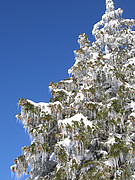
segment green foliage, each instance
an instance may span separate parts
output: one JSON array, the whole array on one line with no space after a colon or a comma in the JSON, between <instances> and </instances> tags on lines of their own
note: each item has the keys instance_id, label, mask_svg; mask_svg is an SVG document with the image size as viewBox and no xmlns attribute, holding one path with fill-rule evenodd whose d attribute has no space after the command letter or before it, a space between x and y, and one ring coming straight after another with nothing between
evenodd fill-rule
<instances>
[{"instance_id":1,"label":"green foliage","mask_svg":"<svg viewBox=\"0 0 135 180\"><path fill-rule=\"evenodd\" d=\"M95 89L96 88L92 87L88 89L90 90L89 91L94 94L95 94Z\"/></svg>"},{"instance_id":2,"label":"green foliage","mask_svg":"<svg viewBox=\"0 0 135 180\"><path fill-rule=\"evenodd\" d=\"M133 151L135 151L135 142L130 143L132 144Z\"/></svg>"},{"instance_id":3,"label":"green foliage","mask_svg":"<svg viewBox=\"0 0 135 180\"><path fill-rule=\"evenodd\" d=\"M52 180L66 180L66 172L64 168L62 167L57 171L54 173L56 174L52 176L51 179Z\"/></svg>"},{"instance_id":4,"label":"green foliage","mask_svg":"<svg viewBox=\"0 0 135 180\"><path fill-rule=\"evenodd\" d=\"M56 91L55 98L54 97L53 102L59 101L62 102L66 100L67 96L67 94L63 91L58 91L57 93Z\"/></svg>"},{"instance_id":5,"label":"green foliage","mask_svg":"<svg viewBox=\"0 0 135 180\"><path fill-rule=\"evenodd\" d=\"M67 161L67 157L68 159L65 148L63 145L61 145L57 147L58 155L59 160L60 162L64 162L64 165Z\"/></svg>"},{"instance_id":6,"label":"green foliage","mask_svg":"<svg viewBox=\"0 0 135 180\"><path fill-rule=\"evenodd\" d=\"M46 152L51 153L51 150L48 144L48 142L47 144L46 142L42 144L42 148L45 152L46 149Z\"/></svg>"},{"instance_id":7,"label":"green foliage","mask_svg":"<svg viewBox=\"0 0 135 180\"><path fill-rule=\"evenodd\" d=\"M113 100L112 102L112 106L113 106L115 111L118 113L120 112L121 106L119 100Z\"/></svg>"},{"instance_id":8,"label":"green foliage","mask_svg":"<svg viewBox=\"0 0 135 180\"><path fill-rule=\"evenodd\" d=\"M72 162L72 166L71 167L72 171L73 171L75 167L76 171L78 169L78 165L75 159L73 159Z\"/></svg>"},{"instance_id":9,"label":"green foliage","mask_svg":"<svg viewBox=\"0 0 135 180\"><path fill-rule=\"evenodd\" d=\"M117 142L112 145L111 146L109 153L109 154L110 157L114 157L115 158L120 156L120 153L127 154L129 150L129 146L128 148L124 141L121 141L119 138L115 137L115 141Z\"/></svg>"},{"instance_id":10,"label":"green foliage","mask_svg":"<svg viewBox=\"0 0 135 180\"><path fill-rule=\"evenodd\" d=\"M17 159L22 162L26 161L25 160L25 156L23 155L22 155L17 158Z\"/></svg>"},{"instance_id":11,"label":"green foliage","mask_svg":"<svg viewBox=\"0 0 135 180\"><path fill-rule=\"evenodd\" d=\"M97 75L97 80L99 84L101 81L101 77L99 72Z\"/></svg>"},{"instance_id":12,"label":"green foliage","mask_svg":"<svg viewBox=\"0 0 135 180\"><path fill-rule=\"evenodd\" d=\"M109 118L109 124L115 124L113 125L117 126L117 123L114 118Z\"/></svg>"},{"instance_id":13,"label":"green foliage","mask_svg":"<svg viewBox=\"0 0 135 180\"><path fill-rule=\"evenodd\" d=\"M23 105L27 114L27 112L35 113L34 105L28 102Z\"/></svg>"}]
</instances>

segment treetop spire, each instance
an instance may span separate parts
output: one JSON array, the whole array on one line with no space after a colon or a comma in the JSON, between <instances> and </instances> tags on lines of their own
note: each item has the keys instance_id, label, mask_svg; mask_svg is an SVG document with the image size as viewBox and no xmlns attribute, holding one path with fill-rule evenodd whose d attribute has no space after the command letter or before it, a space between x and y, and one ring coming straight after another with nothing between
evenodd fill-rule
<instances>
[{"instance_id":1,"label":"treetop spire","mask_svg":"<svg viewBox=\"0 0 135 180\"><path fill-rule=\"evenodd\" d=\"M108 11L109 12L114 10L115 9L113 0L106 0L106 11Z\"/></svg>"}]
</instances>

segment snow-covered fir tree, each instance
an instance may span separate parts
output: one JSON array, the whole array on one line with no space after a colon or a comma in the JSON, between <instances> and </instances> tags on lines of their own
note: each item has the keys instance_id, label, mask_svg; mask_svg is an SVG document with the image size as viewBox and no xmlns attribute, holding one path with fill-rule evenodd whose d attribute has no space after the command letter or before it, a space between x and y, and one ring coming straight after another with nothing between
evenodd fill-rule
<instances>
[{"instance_id":1,"label":"snow-covered fir tree","mask_svg":"<svg viewBox=\"0 0 135 180\"><path fill-rule=\"evenodd\" d=\"M86 33L80 34L78 42L80 45L80 49L74 51L75 55L75 64L69 70L70 78L61 81L56 83L51 82L49 86L52 96L49 103L34 103L33 101L25 99L19 99L19 104L21 107L21 112L16 116L23 123L24 127L30 135L31 139L31 144L22 148L24 153L15 159L11 171L16 173L18 177L24 174L29 174L28 180L43 180L47 179L56 180L108 180L112 179L117 180L135 180L135 31L132 30L135 20L122 18L122 9L115 10L113 0L106 0L106 10L100 22L95 25L92 32L96 39L91 46ZM30 166L30 172L27 171Z\"/></svg>"}]
</instances>

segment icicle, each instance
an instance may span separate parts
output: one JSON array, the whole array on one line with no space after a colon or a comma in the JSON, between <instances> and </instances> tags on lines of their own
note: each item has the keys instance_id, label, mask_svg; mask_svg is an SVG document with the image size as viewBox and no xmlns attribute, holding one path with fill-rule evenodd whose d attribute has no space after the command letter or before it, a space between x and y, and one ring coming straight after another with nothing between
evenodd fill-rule
<instances>
[{"instance_id":1,"label":"icicle","mask_svg":"<svg viewBox=\"0 0 135 180\"><path fill-rule=\"evenodd\" d=\"M77 143L77 157L78 155L78 141Z\"/></svg>"},{"instance_id":2,"label":"icicle","mask_svg":"<svg viewBox=\"0 0 135 180\"><path fill-rule=\"evenodd\" d=\"M94 120L96 117L96 112L94 110Z\"/></svg>"},{"instance_id":3,"label":"icicle","mask_svg":"<svg viewBox=\"0 0 135 180\"><path fill-rule=\"evenodd\" d=\"M82 146L81 150L83 155L84 153L84 148L83 141L81 146Z\"/></svg>"},{"instance_id":4,"label":"icicle","mask_svg":"<svg viewBox=\"0 0 135 180\"><path fill-rule=\"evenodd\" d=\"M113 132L115 132L115 123L113 126Z\"/></svg>"},{"instance_id":5,"label":"icicle","mask_svg":"<svg viewBox=\"0 0 135 180\"><path fill-rule=\"evenodd\" d=\"M44 150L42 153L42 166L43 168L44 158Z\"/></svg>"}]
</instances>

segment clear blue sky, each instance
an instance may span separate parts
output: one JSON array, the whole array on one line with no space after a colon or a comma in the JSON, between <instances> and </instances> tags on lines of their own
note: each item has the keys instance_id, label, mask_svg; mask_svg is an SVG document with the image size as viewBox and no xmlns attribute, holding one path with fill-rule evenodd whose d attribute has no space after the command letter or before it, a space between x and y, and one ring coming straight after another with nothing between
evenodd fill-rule
<instances>
[{"instance_id":1,"label":"clear blue sky","mask_svg":"<svg viewBox=\"0 0 135 180\"><path fill-rule=\"evenodd\" d=\"M90 40L94 40L91 34L92 29L94 24L100 20L105 10L105 0L36 0L0 0L0 101L0 135L1 139L0 150L0 180L11 180L10 168L15 157L21 155L21 148L24 146L29 144L29 138L20 124L16 120L15 115L19 112L17 109L17 104L18 98L27 98L37 102L48 102L50 95L48 88L49 83L53 80L55 82L59 81L68 77L67 70L74 64L74 57L73 50L78 49L77 39L79 34L84 32L88 35ZM116 8L121 7L124 11L123 17L128 18L135 18L135 0L114 0Z\"/></svg>"}]
</instances>

